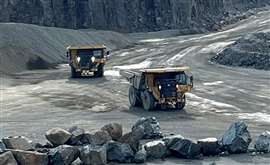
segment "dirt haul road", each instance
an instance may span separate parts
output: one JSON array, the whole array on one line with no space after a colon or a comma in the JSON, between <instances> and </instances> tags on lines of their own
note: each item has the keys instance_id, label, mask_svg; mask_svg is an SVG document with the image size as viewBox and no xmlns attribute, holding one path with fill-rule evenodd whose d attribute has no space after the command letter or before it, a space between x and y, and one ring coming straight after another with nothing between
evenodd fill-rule
<instances>
[{"instance_id":1,"label":"dirt haul road","mask_svg":"<svg viewBox=\"0 0 270 165\"><path fill-rule=\"evenodd\" d=\"M36 140L46 140L43 136L46 130L52 127L58 127L67 128L74 125L90 130L97 129L106 123L117 122L123 124L126 133L138 118L145 116L156 116L159 120L164 133L179 133L184 136L196 139L210 137L220 137L232 122L239 120L245 120L249 126L253 139L264 130L270 130L270 72L257 70L225 67L209 63L208 60L225 46L233 42L239 37L248 33L270 30L270 11L261 12L250 18L228 27L222 32L167 38L143 39L134 47L113 52L111 60L106 67L105 77L97 79L69 79L69 65L60 65L58 69L54 70L30 71L18 74L11 80L1 78L1 95L2 99L1 110L1 137L12 135L23 135ZM155 111L147 112L139 108L130 109L127 96L128 86L126 80L119 75L118 69L125 69L149 67L159 65L187 65L191 67L194 75L195 89L187 97L188 104L183 111ZM158 161L151 162L148 164L208 164L215 161L219 164L270 164L270 155L252 156L248 155L236 155L225 157L206 158L202 160L191 161L175 159L170 159L166 162Z\"/></svg>"}]
</instances>

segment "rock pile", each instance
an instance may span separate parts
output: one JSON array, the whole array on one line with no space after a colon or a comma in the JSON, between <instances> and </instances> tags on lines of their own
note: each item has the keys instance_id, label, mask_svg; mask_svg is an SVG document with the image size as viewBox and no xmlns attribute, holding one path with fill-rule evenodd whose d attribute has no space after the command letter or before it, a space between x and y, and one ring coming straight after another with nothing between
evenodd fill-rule
<instances>
[{"instance_id":1,"label":"rock pile","mask_svg":"<svg viewBox=\"0 0 270 165\"><path fill-rule=\"evenodd\" d=\"M73 127L67 130L59 128L54 128L47 131L45 136L48 141L46 144L35 144L30 140L23 136L3 138L0 142L0 165L69 165L80 160L82 164L89 165L104 165L110 162L127 163L143 163L148 160L155 159L163 159L170 156L174 156L178 158L191 159L200 159L204 156L215 155L220 155L225 152L230 154L239 153L246 153L251 142L251 138L246 125L244 122L239 122L233 123L220 139L212 138L201 139L197 141L178 135L168 136L164 137L157 119L153 117L139 119L134 125L129 133L123 134L122 126L117 123L111 123L94 132L89 132L77 127ZM257 138L254 149L258 152L270 152L270 132L266 131Z\"/></svg>"},{"instance_id":2,"label":"rock pile","mask_svg":"<svg viewBox=\"0 0 270 165\"><path fill-rule=\"evenodd\" d=\"M242 67L254 68L257 69L270 70L270 48L269 50L270 44L270 32L265 32L267 33L260 32L262 33L258 33L250 34L237 40L236 42L231 45L227 47L221 52L211 59L211 61L224 65Z\"/></svg>"}]
</instances>

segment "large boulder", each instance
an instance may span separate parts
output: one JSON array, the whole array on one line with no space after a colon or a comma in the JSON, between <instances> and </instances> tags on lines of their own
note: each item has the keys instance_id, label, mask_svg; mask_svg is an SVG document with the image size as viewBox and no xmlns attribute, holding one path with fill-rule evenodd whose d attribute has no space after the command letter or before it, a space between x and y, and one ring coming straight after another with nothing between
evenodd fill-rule
<instances>
[{"instance_id":1,"label":"large boulder","mask_svg":"<svg viewBox=\"0 0 270 165\"><path fill-rule=\"evenodd\" d=\"M246 153L248 150L249 145L251 141L251 137L249 132L247 128L247 125L243 122L235 122L237 123L233 123L225 133L220 141L220 143L225 151L227 151L230 153Z\"/></svg>"},{"instance_id":2,"label":"large boulder","mask_svg":"<svg viewBox=\"0 0 270 165\"><path fill-rule=\"evenodd\" d=\"M137 152L139 148L139 141L140 139L136 137L137 136L132 133L134 132L130 132L125 134L119 139L119 142L127 144L131 145L130 146L134 152Z\"/></svg>"},{"instance_id":3,"label":"large boulder","mask_svg":"<svg viewBox=\"0 0 270 165\"><path fill-rule=\"evenodd\" d=\"M9 151L7 152L0 154L0 165L18 165L17 162L14 157L12 153L12 152Z\"/></svg>"},{"instance_id":4,"label":"large boulder","mask_svg":"<svg viewBox=\"0 0 270 165\"><path fill-rule=\"evenodd\" d=\"M6 148L5 144L0 140L0 154L4 152L5 152Z\"/></svg>"},{"instance_id":5,"label":"large boulder","mask_svg":"<svg viewBox=\"0 0 270 165\"><path fill-rule=\"evenodd\" d=\"M81 160L83 164L88 165L105 165L107 162L107 154L106 147L104 146L98 146L90 145L86 145L80 149L80 160Z\"/></svg>"},{"instance_id":6,"label":"large boulder","mask_svg":"<svg viewBox=\"0 0 270 165\"><path fill-rule=\"evenodd\" d=\"M178 141L184 139L184 137L183 136L179 134L180 135L173 135L165 137L162 139L165 143L167 147L168 148L169 148Z\"/></svg>"},{"instance_id":7,"label":"large boulder","mask_svg":"<svg viewBox=\"0 0 270 165\"><path fill-rule=\"evenodd\" d=\"M270 132L268 131L266 131L262 133L256 140L255 144L255 148L257 152L264 152L269 153L270 151Z\"/></svg>"},{"instance_id":8,"label":"large boulder","mask_svg":"<svg viewBox=\"0 0 270 165\"><path fill-rule=\"evenodd\" d=\"M4 138L2 140L5 145L7 149L11 149L26 150L30 150L34 149L34 147L32 141L27 138L23 136L18 136L14 137L10 137Z\"/></svg>"},{"instance_id":9,"label":"large boulder","mask_svg":"<svg viewBox=\"0 0 270 165\"><path fill-rule=\"evenodd\" d=\"M15 150L11 150L11 151L13 154L19 165L48 165L48 155L45 153L40 153L35 151L31 151Z\"/></svg>"},{"instance_id":10,"label":"large boulder","mask_svg":"<svg viewBox=\"0 0 270 165\"><path fill-rule=\"evenodd\" d=\"M110 141L112 140L112 139L108 132L107 131L99 130L97 131L89 133L91 132L88 132L84 133L84 134L80 141L83 144L88 144L97 145L101 145L105 144Z\"/></svg>"},{"instance_id":11,"label":"large boulder","mask_svg":"<svg viewBox=\"0 0 270 165\"><path fill-rule=\"evenodd\" d=\"M55 146L63 145L64 144L70 139L72 135L67 131L63 129L59 128L53 128L47 131L45 136L47 140L53 144Z\"/></svg>"},{"instance_id":12,"label":"large boulder","mask_svg":"<svg viewBox=\"0 0 270 165\"><path fill-rule=\"evenodd\" d=\"M144 118L139 119L132 128L132 132L138 136L139 138L143 139L147 139L158 138L162 137L161 129L159 123L155 117L150 117L146 118L142 117Z\"/></svg>"},{"instance_id":13,"label":"large boulder","mask_svg":"<svg viewBox=\"0 0 270 165\"><path fill-rule=\"evenodd\" d=\"M217 155L221 153L221 147L219 143L217 138L205 138L207 139L202 139L198 140L198 143L201 147L202 154L206 156L215 155Z\"/></svg>"},{"instance_id":14,"label":"large boulder","mask_svg":"<svg viewBox=\"0 0 270 165\"><path fill-rule=\"evenodd\" d=\"M174 141L176 142L169 147L169 148L172 154L173 155L180 158L193 159L198 159L202 157L201 151L201 147L195 142L189 139L180 139L176 141Z\"/></svg>"},{"instance_id":15,"label":"large boulder","mask_svg":"<svg viewBox=\"0 0 270 165\"><path fill-rule=\"evenodd\" d=\"M117 141L118 140L122 137L123 132L122 127L122 125L117 123L110 123L112 124L108 124L101 128L101 130L107 131L109 133L113 140Z\"/></svg>"},{"instance_id":16,"label":"large boulder","mask_svg":"<svg viewBox=\"0 0 270 165\"><path fill-rule=\"evenodd\" d=\"M128 144L124 144L117 142L112 141L107 144L107 160L109 161L113 161L123 163L131 163L134 158L134 153L130 146Z\"/></svg>"},{"instance_id":17,"label":"large boulder","mask_svg":"<svg viewBox=\"0 0 270 165\"><path fill-rule=\"evenodd\" d=\"M48 155L49 155L50 164L53 165L69 165L79 157L79 149L76 147L71 146L67 145L62 145L50 150Z\"/></svg>"},{"instance_id":18,"label":"large boulder","mask_svg":"<svg viewBox=\"0 0 270 165\"><path fill-rule=\"evenodd\" d=\"M85 131L84 129L79 128L76 126L72 127L67 131L71 134L71 136L69 140L68 140L66 144L71 145L81 145L82 143L81 144L81 139L83 138Z\"/></svg>"},{"instance_id":19,"label":"large boulder","mask_svg":"<svg viewBox=\"0 0 270 165\"><path fill-rule=\"evenodd\" d=\"M162 159L169 155L168 154L167 148L165 142L161 140L156 140L154 141L153 141L146 143L143 147L145 150L148 158L153 159Z\"/></svg>"},{"instance_id":20,"label":"large boulder","mask_svg":"<svg viewBox=\"0 0 270 165\"><path fill-rule=\"evenodd\" d=\"M138 151L136 153L134 157L134 158L133 162L136 163L144 163L147 159L147 154L144 148L143 148Z\"/></svg>"}]
</instances>

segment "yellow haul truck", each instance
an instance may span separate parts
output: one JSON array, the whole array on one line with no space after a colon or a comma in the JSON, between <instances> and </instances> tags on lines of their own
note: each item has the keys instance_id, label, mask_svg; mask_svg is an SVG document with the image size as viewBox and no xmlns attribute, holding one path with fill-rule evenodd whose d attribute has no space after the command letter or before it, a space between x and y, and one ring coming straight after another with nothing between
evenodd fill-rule
<instances>
[{"instance_id":1,"label":"yellow haul truck","mask_svg":"<svg viewBox=\"0 0 270 165\"><path fill-rule=\"evenodd\" d=\"M73 78L77 78L87 76L102 77L104 73L104 66L109 55L109 51L106 51L106 47L103 45L94 45L92 46L71 46L67 47L67 55L71 69L71 77Z\"/></svg>"},{"instance_id":2,"label":"yellow haul truck","mask_svg":"<svg viewBox=\"0 0 270 165\"><path fill-rule=\"evenodd\" d=\"M193 77L188 67L174 67L170 68L158 68L135 70L120 70L121 75L125 77L130 83L129 94L129 99L131 106L141 106L146 110L151 110L155 108L159 108L164 109L169 108L173 108L181 110L185 107L186 101L185 93L190 91L193 87Z\"/></svg>"}]
</instances>

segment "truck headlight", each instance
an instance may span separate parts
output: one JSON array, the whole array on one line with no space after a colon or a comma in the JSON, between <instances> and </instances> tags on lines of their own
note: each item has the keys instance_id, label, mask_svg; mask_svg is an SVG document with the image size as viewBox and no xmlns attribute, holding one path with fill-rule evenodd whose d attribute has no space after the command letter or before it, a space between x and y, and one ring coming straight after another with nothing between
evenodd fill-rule
<instances>
[{"instance_id":1,"label":"truck headlight","mask_svg":"<svg viewBox=\"0 0 270 165\"><path fill-rule=\"evenodd\" d=\"M91 60L94 64L96 58L93 56L92 58L91 56Z\"/></svg>"},{"instance_id":2,"label":"truck headlight","mask_svg":"<svg viewBox=\"0 0 270 165\"><path fill-rule=\"evenodd\" d=\"M79 57L77 57L77 61L80 62L81 58Z\"/></svg>"},{"instance_id":3,"label":"truck headlight","mask_svg":"<svg viewBox=\"0 0 270 165\"><path fill-rule=\"evenodd\" d=\"M179 87L179 85L177 83L176 86L177 90Z\"/></svg>"},{"instance_id":4,"label":"truck headlight","mask_svg":"<svg viewBox=\"0 0 270 165\"><path fill-rule=\"evenodd\" d=\"M160 86L159 84L158 89L161 90L161 85Z\"/></svg>"}]
</instances>

